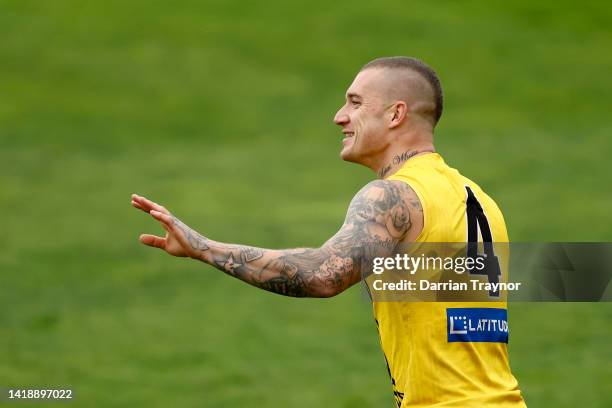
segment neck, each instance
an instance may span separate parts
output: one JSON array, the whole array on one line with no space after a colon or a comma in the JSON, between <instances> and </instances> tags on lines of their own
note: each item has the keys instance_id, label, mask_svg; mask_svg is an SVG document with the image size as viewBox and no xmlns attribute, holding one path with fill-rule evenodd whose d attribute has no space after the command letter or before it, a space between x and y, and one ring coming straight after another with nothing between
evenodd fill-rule
<instances>
[{"instance_id":1,"label":"neck","mask_svg":"<svg viewBox=\"0 0 612 408\"><path fill-rule=\"evenodd\" d=\"M390 176L399 170L407 160L417 156L429 153L433 153L436 151L433 144L433 129L425 127L413 127L407 131L396 132L385 137L387 140L386 146L376 154L369 157L367 161L359 162L364 166L368 167L376 173L379 179L384 179Z\"/></svg>"},{"instance_id":2,"label":"neck","mask_svg":"<svg viewBox=\"0 0 612 408\"><path fill-rule=\"evenodd\" d=\"M387 148L382 151L375 159L370 162L368 166L377 174L379 179L384 179L390 176L399 170L406 161L416 156L435 152L433 141L433 128L428 125L417 125L410 126L410 128L402 131L395 132L389 136Z\"/></svg>"},{"instance_id":3,"label":"neck","mask_svg":"<svg viewBox=\"0 0 612 408\"><path fill-rule=\"evenodd\" d=\"M414 157L425 154L436 152L432 144L428 146L425 146L408 148L401 149L403 148L394 149L387 154L385 160L381 161L381 165L377 168L373 169L377 174L379 179L383 179L395 173L408 160Z\"/></svg>"}]
</instances>

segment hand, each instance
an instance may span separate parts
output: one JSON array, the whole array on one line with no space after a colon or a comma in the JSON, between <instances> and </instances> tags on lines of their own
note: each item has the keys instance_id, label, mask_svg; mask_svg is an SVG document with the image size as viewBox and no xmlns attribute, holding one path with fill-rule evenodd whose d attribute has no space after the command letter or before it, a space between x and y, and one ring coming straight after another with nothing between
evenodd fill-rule
<instances>
[{"instance_id":1,"label":"hand","mask_svg":"<svg viewBox=\"0 0 612 408\"><path fill-rule=\"evenodd\" d=\"M200 258L203 252L209 249L207 244L208 239L186 225L176 218L164 207L151 201L144 197L133 194L131 198L131 205L149 214L159 222L166 231L165 237L162 237L149 234L142 234L139 239L144 244L153 247L159 248L174 256L181 257L185 257Z\"/></svg>"}]
</instances>

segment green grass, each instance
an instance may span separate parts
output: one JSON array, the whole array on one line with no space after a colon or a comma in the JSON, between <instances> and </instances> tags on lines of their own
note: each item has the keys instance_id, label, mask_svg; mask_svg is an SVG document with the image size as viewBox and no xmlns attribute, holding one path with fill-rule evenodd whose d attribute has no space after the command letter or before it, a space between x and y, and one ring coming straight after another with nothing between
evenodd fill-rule
<instances>
[{"instance_id":1,"label":"green grass","mask_svg":"<svg viewBox=\"0 0 612 408\"><path fill-rule=\"evenodd\" d=\"M258 291L203 265L164 256L137 243L138 233L159 230L153 222L129 207L129 194L138 191L163 203L190 224L213 238L268 247L315 246L336 232L351 196L372 177L367 170L339 161L340 137L331 120L357 68L375 56L404 54L421 57L437 69L445 87L446 111L437 133L437 146L448 162L484 186L503 208L514 241L612 241L609 179L611 70L611 7L603 2L549 2L400 4L389 2L149 2L0 1L0 209L4 215L1 242L0 386L72 386L79 406L150 406L366 407L393 406L389 382L368 303L357 288L330 300L289 299ZM610 328L612 309L609 304L511 304L511 362L530 407L612 406Z\"/></svg>"}]
</instances>

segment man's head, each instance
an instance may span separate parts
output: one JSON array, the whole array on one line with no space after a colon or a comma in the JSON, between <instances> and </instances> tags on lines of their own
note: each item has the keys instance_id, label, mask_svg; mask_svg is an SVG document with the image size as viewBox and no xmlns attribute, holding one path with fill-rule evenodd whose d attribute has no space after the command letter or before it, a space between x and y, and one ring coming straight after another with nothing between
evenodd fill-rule
<instances>
[{"instance_id":1,"label":"man's head","mask_svg":"<svg viewBox=\"0 0 612 408\"><path fill-rule=\"evenodd\" d=\"M342 159L367 165L385 152L392 144L402 140L402 136L408 134L431 138L434 128L441 116L443 105L442 89L438 77L432 69L417 59L406 57L387 57L373 60L365 65L359 72L346 92L346 102L335 115L334 122L342 127L345 136L341 153Z\"/></svg>"}]
</instances>

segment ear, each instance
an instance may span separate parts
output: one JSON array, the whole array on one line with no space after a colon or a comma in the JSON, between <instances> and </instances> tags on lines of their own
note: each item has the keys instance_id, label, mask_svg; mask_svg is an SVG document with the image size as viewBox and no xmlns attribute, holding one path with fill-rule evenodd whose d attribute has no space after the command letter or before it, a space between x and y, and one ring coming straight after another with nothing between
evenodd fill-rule
<instances>
[{"instance_id":1,"label":"ear","mask_svg":"<svg viewBox=\"0 0 612 408\"><path fill-rule=\"evenodd\" d=\"M389 129L394 128L402 124L406 117L408 108L405 102L401 101L397 101L391 108L391 119L389 123Z\"/></svg>"}]
</instances>

